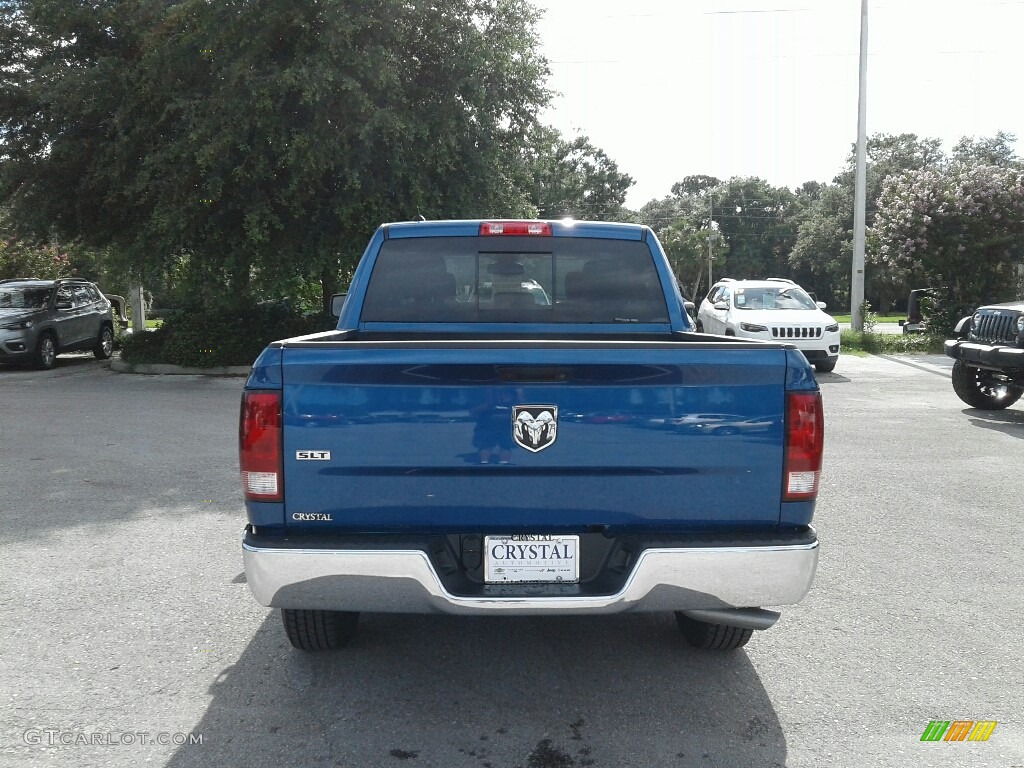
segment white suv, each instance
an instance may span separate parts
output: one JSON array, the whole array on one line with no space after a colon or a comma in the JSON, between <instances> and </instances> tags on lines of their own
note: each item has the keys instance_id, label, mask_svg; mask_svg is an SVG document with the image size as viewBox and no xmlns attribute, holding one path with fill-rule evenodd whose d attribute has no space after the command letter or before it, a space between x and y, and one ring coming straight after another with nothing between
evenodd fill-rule
<instances>
[{"instance_id":1,"label":"white suv","mask_svg":"<svg viewBox=\"0 0 1024 768\"><path fill-rule=\"evenodd\" d=\"M815 301L793 281L780 278L771 278L764 280L739 280L723 279L716 283L701 304L697 316L697 330L705 333L788 342L801 350L807 359L819 372L832 372L838 360L840 341L839 325L834 318L822 311L826 305Z\"/></svg>"}]
</instances>

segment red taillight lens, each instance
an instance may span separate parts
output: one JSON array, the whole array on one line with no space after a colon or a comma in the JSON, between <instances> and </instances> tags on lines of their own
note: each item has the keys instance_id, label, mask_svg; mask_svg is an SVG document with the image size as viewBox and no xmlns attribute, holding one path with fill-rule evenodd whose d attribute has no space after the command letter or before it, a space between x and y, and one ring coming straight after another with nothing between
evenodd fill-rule
<instances>
[{"instance_id":1,"label":"red taillight lens","mask_svg":"<svg viewBox=\"0 0 1024 768\"><path fill-rule=\"evenodd\" d=\"M793 393L786 394L786 434L782 501L799 501L812 500L817 496L822 459L824 422L820 393Z\"/></svg>"},{"instance_id":2,"label":"red taillight lens","mask_svg":"<svg viewBox=\"0 0 1024 768\"><path fill-rule=\"evenodd\" d=\"M547 222L531 221L494 221L481 223L479 232L480 236L499 236L503 235L530 236L551 236L551 227Z\"/></svg>"},{"instance_id":3,"label":"red taillight lens","mask_svg":"<svg viewBox=\"0 0 1024 768\"><path fill-rule=\"evenodd\" d=\"M241 477L244 497L248 500L282 502L281 406L280 392L245 392L242 399L239 432L239 448Z\"/></svg>"}]
</instances>

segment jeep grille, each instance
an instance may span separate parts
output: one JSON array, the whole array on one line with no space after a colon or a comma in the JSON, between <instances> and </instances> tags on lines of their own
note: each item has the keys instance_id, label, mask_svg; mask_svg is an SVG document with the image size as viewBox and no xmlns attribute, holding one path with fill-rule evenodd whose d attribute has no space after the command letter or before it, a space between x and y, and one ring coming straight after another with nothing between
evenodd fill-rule
<instances>
[{"instance_id":1,"label":"jeep grille","mask_svg":"<svg viewBox=\"0 0 1024 768\"><path fill-rule=\"evenodd\" d=\"M796 339L821 338L823 331L822 327L809 327L805 326L799 327L786 327L772 326L771 330L773 338L789 338Z\"/></svg>"},{"instance_id":2,"label":"jeep grille","mask_svg":"<svg viewBox=\"0 0 1024 768\"><path fill-rule=\"evenodd\" d=\"M979 313L982 317L972 329L970 335L972 339L990 343L1014 343L1017 334L1016 323L1017 314L1004 311L997 312L993 311L981 310Z\"/></svg>"}]
</instances>

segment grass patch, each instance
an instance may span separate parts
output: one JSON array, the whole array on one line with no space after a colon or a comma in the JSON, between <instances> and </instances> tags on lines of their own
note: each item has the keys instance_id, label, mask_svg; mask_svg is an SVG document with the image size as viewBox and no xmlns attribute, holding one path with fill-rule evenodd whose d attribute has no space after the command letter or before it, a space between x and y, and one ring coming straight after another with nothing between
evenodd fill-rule
<instances>
[{"instance_id":1,"label":"grass patch","mask_svg":"<svg viewBox=\"0 0 1024 768\"><path fill-rule=\"evenodd\" d=\"M944 350L943 343L945 338L924 334L904 335L872 333L860 333L850 330L842 330L841 335L841 349L843 353L864 354L904 354L908 353L929 354L941 354Z\"/></svg>"},{"instance_id":2,"label":"grass patch","mask_svg":"<svg viewBox=\"0 0 1024 768\"><path fill-rule=\"evenodd\" d=\"M163 323L163 319L146 319L146 328L159 328Z\"/></svg>"},{"instance_id":3,"label":"grass patch","mask_svg":"<svg viewBox=\"0 0 1024 768\"><path fill-rule=\"evenodd\" d=\"M875 322L886 323L897 323L901 320L906 320L906 314L892 314L888 315L875 315ZM837 315L833 314L834 319L840 323L850 323L852 322L850 314Z\"/></svg>"}]
</instances>

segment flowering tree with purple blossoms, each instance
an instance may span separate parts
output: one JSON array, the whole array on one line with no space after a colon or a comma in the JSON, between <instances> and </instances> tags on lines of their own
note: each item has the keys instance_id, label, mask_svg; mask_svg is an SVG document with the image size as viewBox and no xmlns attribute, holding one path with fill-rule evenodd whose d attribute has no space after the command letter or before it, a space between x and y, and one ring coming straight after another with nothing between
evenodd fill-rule
<instances>
[{"instance_id":1,"label":"flowering tree with purple blossoms","mask_svg":"<svg viewBox=\"0 0 1024 768\"><path fill-rule=\"evenodd\" d=\"M890 176L884 184L871 234L875 247L869 258L895 276L924 285L951 287L956 303L967 306L1009 300L1018 296L1021 269L1024 264L1024 169L962 163L953 163L938 169L923 169Z\"/></svg>"}]
</instances>

